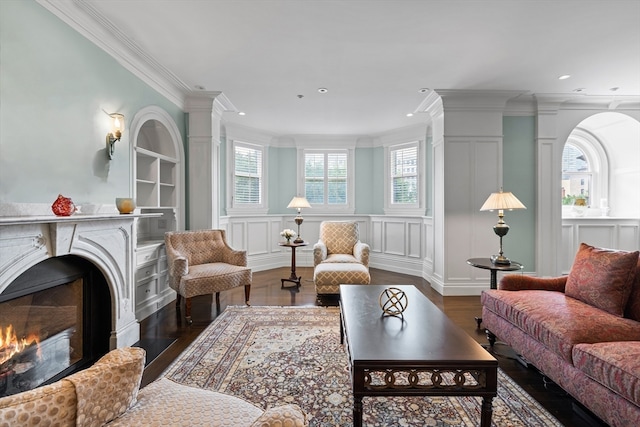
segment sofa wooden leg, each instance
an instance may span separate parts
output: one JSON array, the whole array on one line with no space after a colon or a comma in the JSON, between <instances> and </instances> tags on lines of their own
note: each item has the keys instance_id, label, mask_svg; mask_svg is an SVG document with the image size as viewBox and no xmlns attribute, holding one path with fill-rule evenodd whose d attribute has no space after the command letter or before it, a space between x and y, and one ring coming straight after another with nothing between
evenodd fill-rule
<instances>
[{"instance_id":1,"label":"sofa wooden leg","mask_svg":"<svg viewBox=\"0 0 640 427\"><path fill-rule=\"evenodd\" d=\"M185 319L188 325L192 324L191 311L191 298L185 298Z\"/></svg>"},{"instance_id":2,"label":"sofa wooden leg","mask_svg":"<svg viewBox=\"0 0 640 427\"><path fill-rule=\"evenodd\" d=\"M493 347L495 344L497 338L496 335L495 335L487 329L485 329L486 335L490 345L490 347Z\"/></svg>"},{"instance_id":3,"label":"sofa wooden leg","mask_svg":"<svg viewBox=\"0 0 640 427\"><path fill-rule=\"evenodd\" d=\"M245 302L247 306L250 306L250 290L251 286L250 284L244 286L245 296Z\"/></svg>"},{"instance_id":4,"label":"sofa wooden leg","mask_svg":"<svg viewBox=\"0 0 640 427\"><path fill-rule=\"evenodd\" d=\"M180 311L181 307L181 303L182 297L178 292L176 299L176 310Z\"/></svg>"}]
</instances>

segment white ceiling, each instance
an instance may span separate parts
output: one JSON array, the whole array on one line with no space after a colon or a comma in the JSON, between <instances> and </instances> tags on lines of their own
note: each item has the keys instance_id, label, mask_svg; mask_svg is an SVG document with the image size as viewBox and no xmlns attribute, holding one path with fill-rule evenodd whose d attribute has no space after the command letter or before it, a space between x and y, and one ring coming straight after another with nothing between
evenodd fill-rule
<instances>
[{"instance_id":1,"label":"white ceiling","mask_svg":"<svg viewBox=\"0 0 640 427\"><path fill-rule=\"evenodd\" d=\"M233 0L84 0L138 51L138 60L156 62L156 68L192 90L222 91L235 107L247 114L224 113L224 120L278 134L373 134L421 122L420 113L407 118L427 96L418 89L511 90L535 94L569 94L581 87L580 97L640 95L640 0L378 0ZM557 80L563 73L572 75L568 80ZM329 90L325 95L317 92L321 86Z\"/></svg>"}]
</instances>

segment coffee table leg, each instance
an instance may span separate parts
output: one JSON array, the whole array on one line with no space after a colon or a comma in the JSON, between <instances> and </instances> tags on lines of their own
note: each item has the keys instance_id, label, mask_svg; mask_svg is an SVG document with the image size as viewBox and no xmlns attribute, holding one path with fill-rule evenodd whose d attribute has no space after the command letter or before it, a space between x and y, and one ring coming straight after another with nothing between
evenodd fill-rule
<instances>
[{"instance_id":1,"label":"coffee table leg","mask_svg":"<svg viewBox=\"0 0 640 427\"><path fill-rule=\"evenodd\" d=\"M481 414L481 427L491 427L492 409L492 397L483 397L482 403Z\"/></svg>"},{"instance_id":2,"label":"coffee table leg","mask_svg":"<svg viewBox=\"0 0 640 427\"><path fill-rule=\"evenodd\" d=\"M356 427L362 427L362 397L360 397L354 396L353 418L353 426Z\"/></svg>"}]
</instances>

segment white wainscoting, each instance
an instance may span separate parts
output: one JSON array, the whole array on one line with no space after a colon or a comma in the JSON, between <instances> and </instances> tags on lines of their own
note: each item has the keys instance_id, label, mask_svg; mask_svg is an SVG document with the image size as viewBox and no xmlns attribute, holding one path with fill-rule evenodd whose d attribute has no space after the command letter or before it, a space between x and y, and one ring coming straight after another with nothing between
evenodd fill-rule
<instances>
[{"instance_id":1,"label":"white wainscoting","mask_svg":"<svg viewBox=\"0 0 640 427\"><path fill-rule=\"evenodd\" d=\"M354 215L347 218L343 216L305 214L300 230L301 237L310 245L296 249L297 267L313 267L313 246L318 239L321 221L353 220L358 222L361 240L371 246L370 258L370 267L428 278L433 269L433 245L426 243L432 240L433 227L431 218L415 217ZM266 216L238 216L221 218L221 228L226 229L228 243L235 249L247 251L249 265L256 271L289 266L291 261L290 249L281 247L277 244L282 240L279 232L287 227L297 231L293 215L270 215Z\"/></svg>"},{"instance_id":2,"label":"white wainscoting","mask_svg":"<svg viewBox=\"0 0 640 427\"><path fill-rule=\"evenodd\" d=\"M569 273L577 251L582 242L598 247L635 251L640 249L640 219L636 218L587 217L581 218L563 218L562 225L562 254L561 265L563 274Z\"/></svg>"}]
</instances>

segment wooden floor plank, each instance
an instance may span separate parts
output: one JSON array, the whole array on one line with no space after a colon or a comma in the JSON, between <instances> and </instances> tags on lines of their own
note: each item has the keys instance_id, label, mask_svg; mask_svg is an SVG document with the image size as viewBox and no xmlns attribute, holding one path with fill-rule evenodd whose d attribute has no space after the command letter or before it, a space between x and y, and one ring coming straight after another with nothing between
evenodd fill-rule
<instances>
[{"instance_id":1,"label":"wooden floor plank","mask_svg":"<svg viewBox=\"0 0 640 427\"><path fill-rule=\"evenodd\" d=\"M152 356L158 355L145 368L142 383L143 387L158 378L169 365L219 314L215 307L215 299L210 296L193 297L192 310L193 324L187 325L182 316L177 313L174 303L169 304L141 322L141 340L139 344ZM499 362L500 368L516 381L520 386L567 427L581 427L587 425L606 426L597 420L584 418L571 409L575 401L554 384L545 384L543 377L535 369L526 367L519 363L511 349L505 345L497 344L495 348L495 355ZM312 280L313 269L309 267L297 267L297 273L303 278L299 289L295 286L281 288L281 278L289 278L290 270L285 267L266 271L253 272L253 284L251 290L251 304L263 306L337 305L337 298L317 298ZM478 328L474 317L481 315L480 296L450 296L444 297L432 289L427 281L419 277L375 269L370 269L372 283L386 285L413 284L418 288L453 321L481 344L487 345L484 329ZM241 287L221 293L221 312L228 305L244 305L244 289Z\"/></svg>"}]
</instances>

